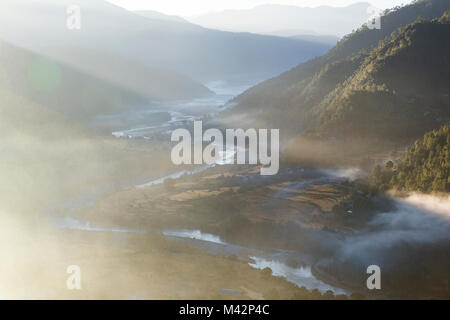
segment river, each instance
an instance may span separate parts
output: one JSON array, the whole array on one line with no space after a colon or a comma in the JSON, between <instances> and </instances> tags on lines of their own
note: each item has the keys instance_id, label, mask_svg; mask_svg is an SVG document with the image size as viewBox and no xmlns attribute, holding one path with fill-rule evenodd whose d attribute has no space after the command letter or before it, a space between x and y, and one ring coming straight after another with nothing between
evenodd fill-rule
<instances>
[{"instance_id":1,"label":"river","mask_svg":"<svg viewBox=\"0 0 450 320\"><path fill-rule=\"evenodd\" d=\"M406 199L395 199L396 207L393 211L383 213L373 218L362 232L352 235L337 235L330 233L321 233L327 235L322 240L325 246L333 246L334 253L332 258L320 261L317 266L321 268L331 266L338 261L350 261L365 265L375 264L386 265L386 261L392 258L392 247L400 247L404 242L420 245L437 242L448 244L450 240L450 222L443 212L448 214L450 206L429 198L425 202L423 198L414 197ZM213 118L222 111L233 106L226 104L230 99L256 83L250 82L230 83L226 81L216 81L206 84L218 94L213 97L153 105L148 108L135 110L128 113L96 117L90 124L100 130L111 129L109 133L118 139L142 139L165 143L170 140L170 134L174 129L182 127L192 127L193 121L206 117ZM312 260L301 252L271 249L227 242L217 235L194 229L153 230L162 233L167 237L178 239L217 255L235 256L248 262L250 266L256 269L270 268L274 276L280 276L299 286L303 286L310 290L316 289L323 293L330 290L338 294L348 294L349 290L335 281L326 281L315 276L313 270L314 266ZM150 179L142 177L140 184L130 180L118 185L103 186L94 191L56 205L58 215L51 213L51 223L56 228L80 230L88 232L138 233L143 230L120 227L105 227L94 225L87 221L79 221L72 215L75 210L84 207L91 206L100 195L109 190L133 187L140 188L163 183L168 178L177 179L186 174L194 175L224 163L218 163L208 166L200 166L190 169L175 170L168 174ZM332 181L343 177L353 179L359 174L358 170L352 169L342 170L319 170L316 179ZM304 181L290 186L296 189L307 187L310 182ZM293 257L299 264L292 267L287 261ZM226 150L227 157L234 157L234 150ZM243 175L238 177L244 182L252 177ZM287 169L285 174L292 174L292 169ZM286 192L284 188L278 192Z\"/></svg>"}]
</instances>

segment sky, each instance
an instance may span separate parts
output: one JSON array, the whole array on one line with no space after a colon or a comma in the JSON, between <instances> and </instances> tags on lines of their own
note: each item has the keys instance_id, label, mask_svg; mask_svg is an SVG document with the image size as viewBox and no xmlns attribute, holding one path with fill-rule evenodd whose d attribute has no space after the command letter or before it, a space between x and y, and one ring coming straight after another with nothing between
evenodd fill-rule
<instances>
[{"instance_id":1,"label":"sky","mask_svg":"<svg viewBox=\"0 0 450 320\"><path fill-rule=\"evenodd\" d=\"M171 15L188 16L196 15L204 13L229 9L246 9L254 7L258 5L270 3L271 4L276 4L293 5L303 7L315 7L323 5L336 6L344 6L359 2L369 2L374 6L381 9L391 8L395 6L412 2L411 0L363 0L359 1L355 0L107 0L110 2L130 10L152 10Z\"/></svg>"}]
</instances>

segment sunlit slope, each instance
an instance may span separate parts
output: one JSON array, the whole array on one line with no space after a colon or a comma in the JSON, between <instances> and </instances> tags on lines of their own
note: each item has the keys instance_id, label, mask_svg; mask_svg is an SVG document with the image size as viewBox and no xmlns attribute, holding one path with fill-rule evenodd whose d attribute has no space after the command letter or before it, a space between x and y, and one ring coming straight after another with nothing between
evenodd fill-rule
<instances>
[{"instance_id":1,"label":"sunlit slope","mask_svg":"<svg viewBox=\"0 0 450 320\"><path fill-rule=\"evenodd\" d=\"M15 92L41 104L51 107L77 118L82 118L88 116L118 112L134 106L145 105L150 101L156 101L197 97L212 94L207 88L179 74L148 68L112 54L107 55L93 50L72 49L67 51L68 63L13 46L0 41L0 65L5 75L2 80L2 85L8 87ZM96 63L95 68L91 68L92 63Z\"/></svg>"},{"instance_id":2,"label":"sunlit slope","mask_svg":"<svg viewBox=\"0 0 450 320\"><path fill-rule=\"evenodd\" d=\"M0 66L2 70L1 87L10 89L18 94L38 103L48 106L77 118L81 118L97 114L115 112L119 111L123 105L136 101L145 101L145 98L119 87L63 65L53 60L26 50L15 47L5 43L0 43L1 48L0 57Z\"/></svg>"},{"instance_id":3,"label":"sunlit slope","mask_svg":"<svg viewBox=\"0 0 450 320\"><path fill-rule=\"evenodd\" d=\"M0 103L2 160L0 170L2 176L1 183L2 208L7 206L15 210L24 206L35 206L47 200L58 199L59 193L64 193L65 186L69 188L76 184L82 185L91 178L95 180L94 176L101 172L92 171L89 179L87 174L79 175L83 170L90 171L89 167L96 162L101 154L107 148L98 141L94 139L86 128L50 109L28 101L8 90L1 88Z\"/></svg>"},{"instance_id":4,"label":"sunlit slope","mask_svg":"<svg viewBox=\"0 0 450 320\"><path fill-rule=\"evenodd\" d=\"M73 167L73 162L80 157L80 150L88 151L90 147L89 143L83 145L90 136L84 128L63 117L57 113L46 108L30 102L1 87L0 92L0 127L1 133L0 140L1 146L0 183L1 211L17 217L19 213L34 215L46 197L57 198L60 191L63 193L66 175L63 171Z\"/></svg>"},{"instance_id":5,"label":"sunlit slope","mask_svg":"<svg viewBox=\"0 0 450 320\"><path fill-rule=\"evenodd\" d=\"M285 132L295 133L317 124L318 119L316 110L318 105L332 92L340 86L345 85L345 81L361 68L365 60L372 50L376 49L380 41L390 36L393 31L414 22L419 16L425 19L432 19L441 17L446 10L450 10L450 2L443 0L425 0L391 11L381 18L382 28L378 30L370 30L366 27L362 27L357 31L345 37L326 55L309 61L277 77L264 82L248 90L233 101L239 104L232 111L251 114L265 126L283 126ZM418 67L414 65L410 68Z\"/></svg>"},{"instance_id":6,"label":"sunlit slope","mask_svg":"<svg viewBox=\"0 0 450 320\"><path fill-rule=\"evenodd\" d=\"M166 153L159 154L150 148L130 148L123 141L97 137L86 127L50 108L32 102L0 86L0 151L2 159L0 166L0 186L1 208L23 213L27 216L56 204L66 197L72 197L84 192L91 192L100 187L123 180L141 176L153 170L157 172L168 163Z\"/></svg>"}]
</instances>

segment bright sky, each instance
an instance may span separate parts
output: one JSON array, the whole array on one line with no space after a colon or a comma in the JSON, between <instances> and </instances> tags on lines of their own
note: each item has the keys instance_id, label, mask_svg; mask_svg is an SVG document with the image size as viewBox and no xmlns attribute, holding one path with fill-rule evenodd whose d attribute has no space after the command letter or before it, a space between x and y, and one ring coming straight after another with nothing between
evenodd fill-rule
<instances>
[{"instance_id":1,"label":"bright sky","mask_svg":"<svg viewBox=\"0 0 450 320\"><path fill-rule=\"evenodd\" d=\"M110 2L130 10L154 10L162 13L183 16L187 16L200 14L213 11L219 11L227 9L246 9L254 7L258 5L270 3L273 4L279 4L292 5L304 7L316 7L321 5L338 6L344 6L358 2L369 2L374 6L381 9L391 8L395 6L412 2L412 0L326 0L107 0Z\"/></svg>"}]
</instances>

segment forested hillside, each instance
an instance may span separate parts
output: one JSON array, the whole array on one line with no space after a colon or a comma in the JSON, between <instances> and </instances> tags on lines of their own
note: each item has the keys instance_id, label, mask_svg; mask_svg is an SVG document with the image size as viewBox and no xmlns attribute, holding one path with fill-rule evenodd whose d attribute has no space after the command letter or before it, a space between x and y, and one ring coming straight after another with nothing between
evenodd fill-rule
<instances>
[{"instance_id":1,"label":"forested hillside","mask_svg":"<svg viewBox=\"0 0 450 320\"><path fill-rule=\"evenodd\" d=\"M440 19L430 21L420 20L393 33L390 40L383 42L369 54L357 71L343 82L315 107L314 114L319 120L318 124L305 134L326 139L333 137L340 139L356 137L371 139L404 141L421 136L425 132L440 126L450 117L450 100L449 96L450 80L450 60L448 56L450 49L450 10Z\"/></svg>"},{"instance_id":2,"label":"forested hillside","mask_svg":"<svg viewBox=\"0 0 450 320\"><path fill-rule=\"evenodd\" d=\"M439 22L419 22L420 25L401 31L395 31L414 22L421 16L423 21L439 18L450 8L450 2L443 0L424 0L399 8L395 8L386 12L381 21L382 26L380 30L371 30L364 26L355 32L345 37L326 55L309 61L277 77L264 82L248 90L233 101L238 104L232 111L252 115L260 126L282 127L285 134L292 135L326 122L333 117L327 110L332 109L341 110L340 106L333 105L337 100L346 98L350 91L350 86L361 79L362 75L370 73L379 78L369 86L367 92L353 91L357 93L354 99L360 106L367 97L370 105L374 100L373 92L377 92L376 99L381 98L377 103L384 106L389 104L382 92L390 92L394 94L405 86L404 79L407 78L415 88L425 85L424 92L418 91L407 100L420 106L424 101L417 100L420 96L430 94L429 89L438 81L433 79L432 84L426 82L437 74L440 80L444 80L432 94L441 89L442 96L433 98L447 104L448 93L442 89L448 82L448 75L444 70L448 63L448 24L444 19ZM425 78L408 79L412 73L416 76L426 71ZM384 80L388 76L396 76L391 82ZM406 75L398 74L404 70L412 71ZM405 56L409 56L406 61L401 61ZM372 69L375 66L384 70ZM440 108L432 106L433 111ZM442 71L436 74L436 68ZM438 61L430 61L437 57ZM435 119L441 117L441 115L436 115ZM394 65L394 70L388 69ZM417 45L410 42L417 41ZM437 65L443 62L447 64ZM426 109L422 114L430 110ZM375 82L377 87L372 86Z\"/></svg>"},{"instance_id":3,"label":"forested hillside","mask_svg":"<svg viewBox=\"0 0 450 320\"><path fill-rule=\"evenodd\" d=\"M404 156L396 163L388 162L385 168L381 168L378 164L373 171L373 182L383 190L390 189L395 189L403 191L438 192L450 192L450 125L444 125L440 129L427 133L423 139L418 140L411 146L407 150Z\"/></svg>"}]
</instances>

